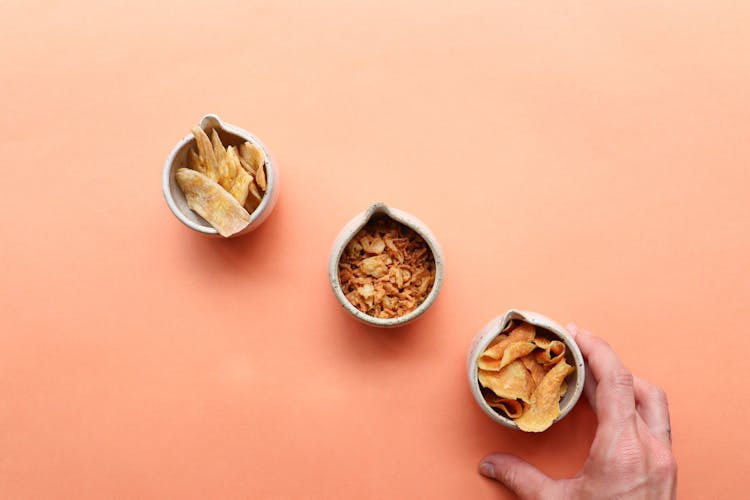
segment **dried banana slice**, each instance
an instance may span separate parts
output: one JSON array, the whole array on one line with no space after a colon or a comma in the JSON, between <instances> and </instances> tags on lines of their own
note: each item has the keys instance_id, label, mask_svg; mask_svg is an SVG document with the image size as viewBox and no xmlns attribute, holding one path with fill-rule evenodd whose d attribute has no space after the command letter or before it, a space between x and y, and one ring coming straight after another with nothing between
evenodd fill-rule
<instances>
[{"instance_id":1,"label":"dried banana slice","mask_svg":"<svg viewBox=\"0 0 750 500\"><path fill-rule=\"evenodd\" d=\"M265 173L265 169L263 164L261 164L256 171L256 175L255 176L256 182L262 191L265 192L267 187L267 185Z\"/></svg>"},{"instance_id":2,"label":"dried banana slice","mask_svg":"<svg viewBox=\"0 0 750 500\"><path fill-rule=\"evenodd\" d=\"M258 147L249 142L246 142L240 146L240 156L244 161L243 166L249 171L255 175L259 167L261 167L265 162L263 153Z\"/></svg>"},{"instance_id":3,"label":"dried banana slice","mask_svg":"<svg viewBox=\"0 0 750 500\"><path fill-rule=\"evenodd\" d=\"M195 138L198 149L198 154L201 161L205 168L205 175L212 180L218 180L218 163L211 142L205 132L199 127L195 127L191 130Z\"/></svg>"},{"instance_id":4,"label":"dried banana slice","mask_svg":"<svg viewBox=\"0 0 750 500\"><path fill-rule=\"evenodd\" d=\"M199 172L186 168L179 168L175 174L176 180L186 197L189 207L200 215L212 225L222 236L227 237L244 229L250 223L250 215L235 198L215 182Z\"/></svg>"},{"instance_id":5,"label":"dried banana slice","mask_svg":"<svg viewBox=\"0 0 750 500\"><path fill-rule=\"evenodd\" d=\"M236 174L229 189L230 194L242 205L244 205L247 199L250 185L253 181L253 177L240 166L240 161L235 148L231 146L228 147L226 157L226 161L229 166L229 170Z\"/></svg>"}]
</instances>

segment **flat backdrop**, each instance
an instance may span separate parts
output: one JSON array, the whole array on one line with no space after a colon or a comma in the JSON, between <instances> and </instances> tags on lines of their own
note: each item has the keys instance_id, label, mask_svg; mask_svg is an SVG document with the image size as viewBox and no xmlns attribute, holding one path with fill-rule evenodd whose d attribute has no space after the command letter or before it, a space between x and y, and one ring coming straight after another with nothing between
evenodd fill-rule
<instances>
[{"instance_id":1,"label":"flat backdrop","mask_svg":"<svg viewBox=\"0 0 750 500\"><path fill-rule=\"evenodd\" d=\"M463 371L470 338L486 321L512 307L539 311L562 323L573 319L609 341L632 371L668 390L681 498L742 498L750 445L746 347L749 313L750 255L750 7L739 2L541 1L110 2L0 1L0 214L0 497L10 499L87 498L508 498L507 490L477 475L477 462L488 451L515 451L554 477L570 476L583 464L597 422L586 402L544 435L526 435L494 425L474 404ZM414 214L429 224L445 250L446 281L434 307L414 325L394 331L379 331L355 323L335 302L326 279L327 255L335 235L346 221L377 199ZM279 204L266 224L248 236L229 241L205 238L188 230L169 212L161 193L161 168L172 147L207 112L256 133L275 155L282 176Z\"/></svg>"}]
</instances>

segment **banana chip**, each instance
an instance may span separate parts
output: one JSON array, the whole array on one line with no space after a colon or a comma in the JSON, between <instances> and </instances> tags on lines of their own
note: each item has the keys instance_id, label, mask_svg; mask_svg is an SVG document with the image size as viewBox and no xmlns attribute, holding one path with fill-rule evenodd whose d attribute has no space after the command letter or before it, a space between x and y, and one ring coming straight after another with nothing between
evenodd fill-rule
<instances>
[{"instance_id":1,"label":"banana chip","mask_svg":"<svg viewBox=\"0 0 750 500\"><path fill-rule=\"evenodd\" d=\"M217 183L199 172L186 168L179 168L175 175L176 180L185 195L189 207L200 215L214 227L222 236L227 237L244 229L250 222L249 214L236 199L232 196Z\"/></svg>"},{"instance_id":2,"label":"banana chip","mask_svg":"<svg viewBox=\"0 0 750 500\"><path fill-rule=\"evenodd\" d=\"M520 429L529 432L540 432L547 429L560 414L559 401L567 392L568 385L565 378L575 370L565 361L566 347L562 341L548 338L543 333L539 336L535 327L527 323L520 323L493 339L477 361L478 379L486 402L501 413L514 420Z\"/></svg>"},{"instance_id":3,"label":"banana chip","mask_svg":"<svg viewBox=\"0 0 750 500\"><path fill-rule=\"evenodd\" d=\"M242 212L234 210L233 216L241 216L244 211L249 216L260 204L267 186L263 154L261 150L249 142L242 143L238 148L232 145L225 147L216 129L211 130L210 137L201 127L194 127L192 131L198 152L192 149L188 151L187 162L189 169L204 176L209 180L215 182L222 191L234 198L243 210ZM215 186L206 187L204 180L184 173L179 175L185 185L191 186L190 197L183 184L178 182L189 201L190 208L197 212L219 230L218 223L223 229L219 231L222 235L240 223L235 221L227 227L226 214L220 216L212 212L219 209L208 205L202 197L210 195L212 200L221 200L222 211L228 207L222 195L215 190ZM199 197L195 186L202 183ZM190 203L204 211L206 215L200 212Z\"/></svg>"}]
</instances>

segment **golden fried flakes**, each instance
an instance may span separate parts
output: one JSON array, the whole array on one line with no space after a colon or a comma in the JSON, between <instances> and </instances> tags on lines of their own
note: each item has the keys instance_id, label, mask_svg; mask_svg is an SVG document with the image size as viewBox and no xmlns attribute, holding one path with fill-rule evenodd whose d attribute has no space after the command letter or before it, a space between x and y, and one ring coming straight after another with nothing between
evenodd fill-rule
<instances>
[{"instance_id":1,"label":"golden fried flakes","mask_svg":"<svg viewBox=\"0 0 750 500\"><path fill-rule=\"evenodd\" d=\"M395 318L408 313L415 309L424 301L431 290L435 279L435 263L433 254L424 239L411 229L387 217L379 217L368 222L351 240L346 246L339 262L339 280L344 294L352 305L368 315L379 318Z\"/></svg>"},{"instance_id":2,"label":"golden fried flakes","mask_svg":"<svg viewBox=\"0 0 750 500\"><path fill-rule=\"evenodd\" d=\"M564 342L537 335L536 327L527 323L520 323L494 339L480 356L477 362L479 382L485 399L489 405L515 421L520 429L529 432L540 432L547 429L560 414L559 401L567 393L567 383L565 378L575 370L564 359L566 348Z\"/></svg>"},{"instance_id":3,"label":"golden fried flakes","mask_svg":"<svg viewBox=\"0 0 750 500\"><path fill-rule=\"evenodd\" d=\"M241 230L249 224L250 214L259 206L267 188L264 156L262 151L250 142L246 142L236 147L232 145L225 148L216 129L211 130L211 138L201 127L194 127L192 131L198 152L191 148L188 152L187 169L179 169L176 174L177 181L188 201L189 207L203 217L223 236L228 236ZM179 173L183 170L201 175L197 176L185 172ZM235 203L230 203L227 199L232 199Z\"/></svg>"}]
</instances>

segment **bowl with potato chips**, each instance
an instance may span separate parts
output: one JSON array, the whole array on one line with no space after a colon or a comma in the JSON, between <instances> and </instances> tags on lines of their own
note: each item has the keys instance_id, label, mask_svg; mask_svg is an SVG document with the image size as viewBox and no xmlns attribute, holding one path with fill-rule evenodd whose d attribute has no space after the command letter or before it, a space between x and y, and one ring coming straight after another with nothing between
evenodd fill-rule
<instances>
[{"instance_id":1,"label":"bowl with potato chips","mask_svg":"<svg viewBox=\"0 0 750 500\"><path fill-rule=\"evenodd\" d=\"M241 128L225 123L217 115L209 114L178 143L169 155L163 170L163 191L167 204L176 217L189 228L203 234L228 238L243 235L257 228L269 217L278 196L278 173L273 161L267 150L257 137Z\"/></svg>"},{"instance_id":2,"label":"bowl with potato chips","mask_svg":"<svg viewBox=\"0 0 750 500\"><path fill-rule=\"evenodd\" d=\"M379 202L374 204L347 223L336 238L329 259L329 282L335 296L345 310L361 322L378 327L395 327L404 325L421 316L435 301L442 285L444 274L444 265L442 253L435 237L425 224L410 214Z\"/></svg>"},{"instance_id":3,"label":"bowl with potato chips","mask_svg":"<svg viewBox=\"0 0 750 500\"><path fill-rule=\"evenodd\" d=\"M574 340L566 330L550 319L538 313L518 310L511 310L491 321L474 337L467 358L467 371L471 390L478 405L493 420L507 427L528 432L542 432L567 415L577 402L582 392L585 378L585 370L583 356Z\"/></svg>"}]
</instances>

